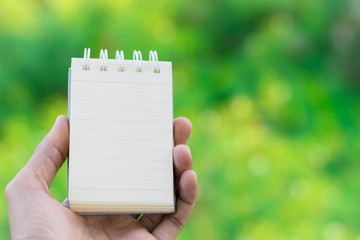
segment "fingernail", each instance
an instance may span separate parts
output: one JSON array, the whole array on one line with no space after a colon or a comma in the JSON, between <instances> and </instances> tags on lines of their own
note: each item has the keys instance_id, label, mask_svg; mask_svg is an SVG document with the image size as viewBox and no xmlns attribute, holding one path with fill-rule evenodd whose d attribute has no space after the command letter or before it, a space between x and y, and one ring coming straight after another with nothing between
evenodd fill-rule
<instances>
[{"instance_id":1,"label":"fingernail","mask_svg":"<svg viewBox=\"0 0 360 240\"><path fill-rule=\"evenodd\" d=\"M191 157L192 157L192 153L191 149L187 144L186 147L187 145L187 149Z\"/></svg>"},{"instance_id":2,"label":"fingernail","mask_svg":"<svg viewBox=\"0 0 360 240\"><path fill-rule=\"evenodd\" d=\"M195 177L197 180L197 175L195 171L193 171Z\"/></svg>"},{"instance_id":3,"label":"fingernail","mask_svg":"<svg viewBox=\"0 0 360 240\"><path fill-rule=\"evenodd\" d=\"M58 116L57 117L54 124L55 126L58 121L60 117L60 115Z\"/></svg>"},{"instance_id":4,"label":"fingernail","mask_svg":"<svg viewBox=\"0 0 360 240\"><path fill-rule=\"evenodd\" d=\"M62 116L58 115L53 125L53 129L55 127L60 119L60 117Z\"/></svg>"}]
</instances>

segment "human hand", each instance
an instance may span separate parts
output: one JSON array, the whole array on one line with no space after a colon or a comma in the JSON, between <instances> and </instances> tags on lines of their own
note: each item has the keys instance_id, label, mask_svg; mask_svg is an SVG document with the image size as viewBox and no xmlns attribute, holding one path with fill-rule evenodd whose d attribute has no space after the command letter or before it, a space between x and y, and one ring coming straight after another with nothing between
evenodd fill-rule
<instances>
[{"instance_id":1,"label":"human hand","mask_svg":"<svg viewBox=\"0 0 360 240\"><path fill-rule=\"evenodd\" d=\"M25 166L8 185L6 189L6 194L8 205L11 239L175 239L185 224L194 206L197 195L197 182L196 175L192 168L192 159L190 150L185 144L191 132L191 124L186 118L179 118L174 121L174 139L175 145L173 153L175 181L177 192L176 213L167 215L155 214L146 214L138 221L135 215L103 215L81 216L73 212L54 199L50 194L49 188L57 172L68 155L69 141L69 129L67 117L59 116L50 132L38 146L33 155Z\"/></svg>"}]
</instances>

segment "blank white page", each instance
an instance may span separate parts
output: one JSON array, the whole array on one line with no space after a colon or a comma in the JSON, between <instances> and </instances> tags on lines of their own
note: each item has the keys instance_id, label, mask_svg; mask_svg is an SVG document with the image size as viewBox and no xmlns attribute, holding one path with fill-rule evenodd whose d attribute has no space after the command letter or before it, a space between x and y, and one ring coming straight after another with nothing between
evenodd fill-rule
<instances>
[{"instance_id":1,"label":"blank white page","mask_svg":"<svg viewBox=\"0 0 360 240\"><path fill-rule=\"evenodd\" d=\"M83 70L84 58L73 58L69 78L69 106L70 134L68 196L70 207L73 211L83 212L102 211L100 206L109 204L113 206L121 205L136 206L174 206L174 200L172 150L173 148L173 108L172 85L172 71L171 62L159 62L160 73L153 73L151 62L147 61L142 62L143 66L141 72L135 72L135 61L125 60L125 72L118 71L117 60L107 60L107 71L100 71L101 59L90 59L90 70ZM89 209L77 206L88 205ZM139 208L131 211L136 213ZM92 208L91 204L97 205Z\"/></svg>"}]
</instances>

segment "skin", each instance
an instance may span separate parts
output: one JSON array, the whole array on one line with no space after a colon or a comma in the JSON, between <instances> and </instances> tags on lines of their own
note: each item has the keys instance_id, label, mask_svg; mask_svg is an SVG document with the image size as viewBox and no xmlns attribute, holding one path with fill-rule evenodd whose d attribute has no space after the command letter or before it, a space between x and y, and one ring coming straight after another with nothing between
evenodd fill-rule
<instances>
[{"instance_id":1,"label":"skin","mask_svg":"<svg viewBox=\"0 0 360 240\"><path fill-rule=\"evenodd\" d=\"M69 139L69 130L68 121L65 116L59 116L50 132L38 146L30 159L24 167L6 187L6 196L8 205L11 239L175 239L183 228L195 204L198 190L196 174L192 169L192 159L189 147L185 145L191 133L191 122L185 118L179 118L174 121L174 138L175 146L173 152L174 169L177 198L176 213L168 215L154 214L144 215L138 222L135 215L112 215L80 216L65 207L51 196L49 189L57 172L64 162L68 155Z\"/></svg>"}]
</instances>

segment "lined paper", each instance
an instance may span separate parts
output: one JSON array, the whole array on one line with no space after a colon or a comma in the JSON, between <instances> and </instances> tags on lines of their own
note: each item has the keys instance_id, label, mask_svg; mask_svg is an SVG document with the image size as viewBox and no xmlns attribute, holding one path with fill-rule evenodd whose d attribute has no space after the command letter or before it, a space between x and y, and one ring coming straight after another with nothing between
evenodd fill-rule
<instances>
[{"instance_id":1,"label":"lined paper","mask_svg":"<svg viewBox=\"0 0 360 240\"><path fill-rule=\"evenodd\" d=\"M116 60L108 60L107 71L100 71L101 59L90 59L90 70L82 70L83 59L73 57L69 82L70 147L69 152L69 187L68 196L71 208L76 211L96 211L107 206L116 209L128 208L127 212L148 209L161 209L161 205L167 208L174 205L173 172L172 154L173 144L173 126L172 71L170 62L159 62L161 73L152 73L151 62L143 61L143 72L135 72L135 63L129 60L125 60L125 72L118 72ZM88 209L80 204L89 204ZM92 202L97 206L91 206Z\"/></svg>"}]
</instances>

